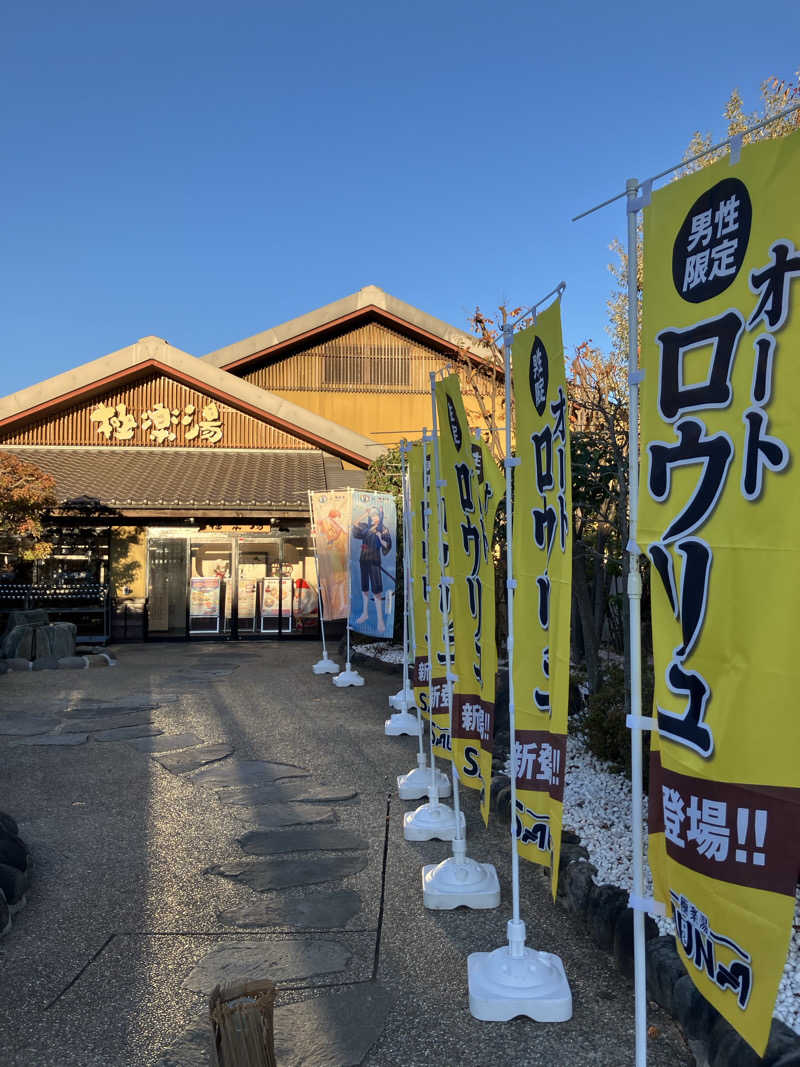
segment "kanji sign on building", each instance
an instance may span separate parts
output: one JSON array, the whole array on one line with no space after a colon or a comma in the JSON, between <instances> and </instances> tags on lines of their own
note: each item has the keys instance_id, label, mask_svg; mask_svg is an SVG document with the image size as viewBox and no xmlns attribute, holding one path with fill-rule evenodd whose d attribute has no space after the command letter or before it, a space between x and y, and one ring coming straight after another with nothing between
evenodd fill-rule
<instances>
[{"instance_id":1,"label":"kanji sign on building","mask_svg":"<svg viewBox=\"0 0 800 1067\"><path fill-rule=\"evenodd\" d=\"M197 439L213 444L219 443L223 436L223 421L219 405L213 401L206 402L198 412L196 405L188 403L181 408L169 408L162 402L156 402L138 418L136 414L128 410L126 403L109 404L99 403L90 414L90 422L97 423L97 433L108 442L116 442L133 440L138 429L138 439L145 443L180 442L180 435L186 443Z\"/></svg>"},{"instance_id":2,"label":"kanji sign on building","mask_svg":"<svg viewBox=\"0 0 800 1067\"><path fill-rule=\"evenodd\" d=\"M650 805L651 858L657 893L674 915L680 951L698 988L759 1053L765 1048L791 930L800 855L800 721L795 710L800 676L795 634L800 568L797 471L800 326L800 134L745 147L735 167L724 160L657 191L644 214L645 277L642 335L640 545L651 561L655 686Z\"/></svg>"}]
</instances>

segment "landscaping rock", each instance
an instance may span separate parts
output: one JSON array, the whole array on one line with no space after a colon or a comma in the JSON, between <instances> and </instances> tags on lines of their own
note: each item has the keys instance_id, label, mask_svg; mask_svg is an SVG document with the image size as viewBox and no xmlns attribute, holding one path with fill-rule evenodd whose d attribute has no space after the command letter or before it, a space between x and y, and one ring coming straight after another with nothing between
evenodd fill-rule
<instances>
[{"instance_id":1,"label":"landscaping rock","mask_svg":"<svg viewBox=\"0 0 800 1067\"><path fill-rule=\"evenodd\" d=\"M51 670L57 670L59 667L59 662L57 657L47 655L49 656L38 657L34 660L32 668L34 671Z\"/></svg>"},{"instance_id":2,"label":"landscaping rock","mask_svg":"<svg viewBox=\"0 0 800 1067\"><path fill-rule=\"evenodd\" d=\"M250 809L238 807L232 809L231 814L240 821L250 823L261 829L267 829L319 823L331 822L335 819L332 809L323 807L317 804L273 804Z\"/></svg>"},{"instance_id":3,"label":"landscaping rock","mask_svg":"<svg viewBox=\"0 0 800 1067\"><path fill-rule=\"evenodd\" d=\"M92 716L84 718L70 718L63 722L54 732L59 733L72 733L81 732L96 733L125 728L150 725L152 717L150 712L142 712L140 713L121 713Z\"/></svg>"},{"instance_id":4,"label":"landscaping rock","mask_svg":"<svg viewBox=\"0 0 800 1067\"><path fill-rule=\"evenodd\" d=\"M6 658L6 665L9 671L28 671L32 669L32 663L29 659L22 656L16 656Z\"/></svg>"},{"instance_id":5,"label":"landscaping rock","mask_svg":"<svg viewBox=\"0 0 800 1067\"><path fill-rule=\"evenodd\" d=\"M762 1060L765 1067L800 1067L800 1036L780 1019L773 1018L767 1047Z\"/></svg>"},{"instance_id":6,"label":"landscaping rock","mask_svg":"<svg viewBox=\"0 0 800 1067\"><path fill-rule=\"evenodd\" d=\"M649 997L662 1007L671 1015L675 1015L674 1004L674 988L678 980L686 975L686 970L676 948L675 939L672 935L664 935L648 941L646 947L646 960L647 990Z\"/></svg>"},{"instance_id":7,"label":"landscaping rock","mask_svg":"<svg viewBox=\"0 0 800 1067\"><path fill-rule=\"evenodd\" d=\"M22 738L10 743L14 746L26 745L49 746L73 746L86 743L88 736L86 733L69 733L57 734L46 734Z\"/></svg>"},{"instance_id":8,"label":"landscaping rock","mask_svg":"<svg viewBox=\"0 0 800 1067\"><path fill-rule=\"evenodd\" d=\"M201 744L201 738L191 732L174 735L165 735L149 738L141 738L132 740L128 743L139 751L149 753L164 752L179 749L185 749Z\"/></svg>"},{"instance_id":9,"label":"landscaping rock","mask_svg":"<svg viewBox=\"0 0 800 1067\"><path fill-rule=\"evenodd\" d=\"M673 1001L675 1017L681 1025L689 1039L706 1041L719 1014L699 992L695 986L691 977L687 974L676 982L673 992Z\"/></svg>"},{"instance_id":10,"label":"landscaping rock","mask_svg":"<svg viewBox=\"0 0 800 1067\"><path fill-rule=\"evenodd\" d=\"M198 962L183 983L184 987L207 995L216 985L234 981L254 981L268 978L274 982L300 979L344 970L352 958L349 949L340 943L328 941L283 941L279 942L230 942L218 944Z\"/></svg>"},{"instance_id":11,"label":"landscaping rock","mask_svg":"<svg viewBox=\"0 0 800 1067\"><path fill-rule=\"evenodd\" d=\"M586 918L591 935L598 947L606 951L612 951L613 947L615 926L619 916L628 906L628 894L617 886L605 884L590 887L587 903Z\"/></svg>"},{"instance_id":12,"label":"landscaping rock","mask_svg":"<svg viewBox=\"0 0 800 1067\"><path fill-rule=\"evenodd\" d=\"M229 762L222 766L202 770L192 779L196 784L218 788L240 785L251 785L262 786L281 779L309 776L310 772L304 768L294 765L262 760L238 760Z\"/></svg>"},{"instance_id":13,"label":"landscaping rock","mask_svg":"<svg viewBox=\"0 0 800 1067\"><path fill-rule=\"evenodd\" d=\"M726 1020L720 1014L717 1018L707 1039L709 1052L709 1067L730 1067L734 1064L738 1067L762 1067L763 1060Z\"/></svg>"},{"instance_id":14,"label":"landscaping rock","mask_svg":"<svg viewBox=\"0 0 800 1067\"><path fill-rule=\"evenodd\" d=\"M559 870L557 895L570 913L581 916L585 914L590 890L594 884L593 877L597 872L596 866L584 861L578 861L573 863L561 864Z\"/></svg>"},{"instance_id":15,"label":"landscaping rock","mask_svg":"<svg viewBox=\"0 0 800 1067\"><path fill-rule=\"evenodd\" d=\"M0 830L13 835L18 835L18 825L15 819L6 813L0 811Z\"/></svg>"},{"instance_id":16,"label":"landscaping rock","mask_svg":"<svg viewBox=\"0 0 800 1067\"><path fill-rule=\"evenodd\" d=\"M82 656L71 655L59 658L58 663L59 668L64 669L87 669L88 664Z\"/></svg>"},{"instance_id":17,"label":"landscaping rock","mask_svg":"<svg viewBox=\"0 0 800 1067\"><path fill-rule=\"evenodd\" d=\"M25 875L15 867L4 863L0 863L0 888L12 914L25 905L25 893L28 886L28 880Z\"/></svg>"},{"instance_id":18,"label":"landscaping rock","mask_svg":"<svg viewBox=\"0 0 800 1067\"><path fill-rule=\"evenodd\" d=\"M218 917L222 923L242 928L263 927L286 927L306 929L335 929L343 926L361 910L361 898L355 890L341 889L329 893L304 896L288 896L276 902L259 902L221 912Z\"/></svg>"},{"instance_id":19,"label":"landscaping rock","mask_svg":"<svg viewBox=\"0 0 800 1067\"><path fill-rule=\"evenodd\" d=\"M359 850L370 848L368 842L354 832L337 827L319 828L257 831L251 831L238 838L237 842L245 852L251 855L271 855L290 852L315 851L336 851Z\"/></svg>"},{"instance_id":20,"label":"landscaping rock","mask_svg":"<svg viewBox=\"0 0 800 1067\"><path fill-rule=\"evenodd\" d=\"M34 631L31 625L22 623L7 629L0 645L0 651L7 660L22 659L30 661L33 657L34 639Z\"/></svg>"},{"instance_id":21,"label":"landscaping rock","mask_svg":"<svg viewBox=\"0 0 800 1067\"><path fill-rule=\"evenodd\" d=\"M157 762L167 770L174 774L185 774L211 763L217 762L231 755L234 750L232 746L222 743L204 743L180 752L166 754L155 757Z\"/></svg>"},{"instance_id":22,"label":"landscaping rock","mask_svg":"<svg viewBox=\"0 0 800 1067\"><path fill-rule=\"evenodd\" d=\"M178 1040L165 1051L154 1067L212 1067L212 1032L207 1015L203 1015L186 1029Z\"/></svg>"},{"instance_id":23,"label":"landscaping rock","mask_svg":"<svg viewBox=\"0 0 800 1067\"><path fill-rule=\"evenodd\" d=\"M29 715L25 713L13 713L7 714L0 714L0 735L29 736L47 733L54 731L57 725L57 719L48 717Z\"/></svg>"},{"instance_id":24,"label":"landscaping rock","mask_svg":"<svg viewBox=\"0 0 800 1067\"><path fill-rule=\"evenodd\" d=\"M221 804L239 807L254 807L267 804L284 804L288 802L307 803L328 803L351 800L358 795L354 788L345 786L328 786L315 783L308 779L299 778L285 780L265 786L231 787L220 791L218 795Z\"/></svg>"},{"instance_id":25,"label":"landscaping rock","mask_svg":"<svg viewBox=\"0 0 800 1067\"><path fill-rule=\"evenodd\" d=\"M618 915L614 930L613 951L615 959L620 970L626 977L632 979L634 974L633 951L633 909L627 908ZM651 915L644 915L644 928L645 942L658 936L658 927Z\"/></svg>"},{"instance_id":26,"label":"landscaping rock","mask_svg":"<svg viewBox=\"0 0 800 1067\"><path fill-rule=\"evenodd\" d=\"M28 851L22 839L17 835L0 832L0 863L17 868L24 875L28 869Z\"/></svg>"},{"instance_id":27,"label":"landscaping rock","mask_svg":"<svg viewBox=\"0 0 800 1067\"><path fill-rule=\"evenodd\" d=\"M274 1039L276 1062L285 1067L355 1067L363 1062L370 1048L380 1036L394 998L377 983L370 982L318 996L296 1003L279 1006L274 1013Z\"/></svg>"},{"instance_id":28,"label":"landscaping rock","mask_svg":"<svg viewBox=\"0 0 800 1067\"><path fill-rule=\"evenodd\" d=\"M105 742L118 741L159 735L163 733L161 729L151 724L143 723L143 724L124 726L100 731L92 735L94 740L100 742Z\"/></svg>"},{"instance_id":29,"label":"landscaping rock","mask_svg":"<svg viewBox=\"0 0 800 1067\"><path fill-rule=\"evenodd\" d=\"M11 913L4 894L0 889L0 936L2 936L10 930L12 924Z\"/></svg>"},{"instance_id":30,"label":"landscaping rock","mask_svg":"<svg viewBox=\"0 0 800 1067\"><path fill-rule=\"evenodd\" d=\"M368 858L363 854L341 856L315 856L307 858L271 861L267 860L253 863L230 863L210 867L205 873L214 874L240 882L257 891L277 890L307 885L318 884L356 874L367 866Z\"/></svg>"}]
</instances>

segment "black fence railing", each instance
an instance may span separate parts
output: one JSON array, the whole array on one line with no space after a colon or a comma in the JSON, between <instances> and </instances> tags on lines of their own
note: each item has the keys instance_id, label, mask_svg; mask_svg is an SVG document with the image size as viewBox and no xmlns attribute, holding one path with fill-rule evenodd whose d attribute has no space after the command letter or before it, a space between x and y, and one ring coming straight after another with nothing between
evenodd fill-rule
<instances>
[{"instance_id":1,"label":"black fence railing","mask_svg":"<svg viewBox=\"0 0 800 1067\"><path fill-rule=\"evenodd\" d=\"M70 621L77 625L77 636L80 641L94 643L107 643L111 634L111 600L108 587L97 583L83 583L51 585L47 584L29 585L0 581L0 629L5 629L10 611L40 609L46 611L51 621Z\"/></svg>"}]
</instances>

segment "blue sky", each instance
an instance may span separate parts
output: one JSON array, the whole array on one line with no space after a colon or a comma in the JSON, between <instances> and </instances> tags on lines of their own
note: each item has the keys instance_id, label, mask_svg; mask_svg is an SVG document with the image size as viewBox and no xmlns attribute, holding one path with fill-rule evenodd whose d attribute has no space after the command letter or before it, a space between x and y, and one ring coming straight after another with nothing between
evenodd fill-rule
<instances>
[{"instance_id":1,"label":"blue sky","mask_svg":"<svg viewBox=\"0 0 800 1067\"><path fill-rule=\"evenodd\" d=\"M800 4L787 0L760 7L738 0L644 5L565 2L559 4L450 2L362 3L139 2L132 4L34 2L6 8L0 42L3 232L0 242L0 340L5 394L153 334L199 356L373 283L463 329L476 303L488 314L499 302L532 303L563 278L565 341L570 348L588 337L606 348L609 242L625 233L624 209L619 204L575 225L570 217L623 188L630 174L643 178L679 161L695 128L724 134L723 106L732 88L740 87L749 111L758 106L760 82L773 73L790 79L800 64Z\"/></svg>"}]
</instances>

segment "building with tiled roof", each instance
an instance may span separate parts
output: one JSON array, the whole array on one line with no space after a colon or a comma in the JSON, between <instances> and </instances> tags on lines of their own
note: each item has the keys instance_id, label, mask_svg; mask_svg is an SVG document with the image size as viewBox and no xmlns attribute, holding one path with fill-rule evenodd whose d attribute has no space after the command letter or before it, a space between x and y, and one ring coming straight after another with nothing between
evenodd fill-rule
<instances>
[{"instance_id":1,"label":"building with tiled roof","mask_svg":"<svg viewBox=\"0 0 800 1067\"><path fill-rule=\"evenodd\" d=\"M461 374L472 424L484 424L493 375L472 337L370 285L357 293L274 328L198 358L152 336L0 400L0 448L31 462L54 477L58 502L56 551L49 560L0 583L0 608L12 606L12 591L24 588L61 597L87 583L104 591L111 605L104 626L105 637L184 637L194 633L238 636L313 628L316 595L309 535L308 491L362 486L368 464L401 439L415 440L430 421L430 373L449 365ZM278 603L277 618L261 612L267 600ZM214 617L209 591L218 577Z\"/></svg>"}]
</instances>

